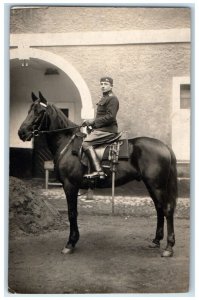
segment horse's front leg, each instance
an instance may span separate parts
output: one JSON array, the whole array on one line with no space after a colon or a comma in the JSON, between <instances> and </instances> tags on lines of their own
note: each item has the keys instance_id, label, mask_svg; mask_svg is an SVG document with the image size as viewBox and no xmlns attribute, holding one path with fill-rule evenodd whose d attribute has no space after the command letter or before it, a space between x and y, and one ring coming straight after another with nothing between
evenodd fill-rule
<instances>
[{"instance_id":1,"label":"horse's front leg","mask_svg":"<svg viewBox=\"0 0 199 300\"><path fill-rule=\"evenodd\" d=\"M78 216L77 207L77 202L78 192L78 188L73 185L67 181L64 184L64 189L66 196L68 207L68 216L70 224L70 231L69 238L66 245L62 251L63 254L69 253L73 251L77 242L79 239L79 233L77 221L77 214Z\"/></svg>"}]
</instances>

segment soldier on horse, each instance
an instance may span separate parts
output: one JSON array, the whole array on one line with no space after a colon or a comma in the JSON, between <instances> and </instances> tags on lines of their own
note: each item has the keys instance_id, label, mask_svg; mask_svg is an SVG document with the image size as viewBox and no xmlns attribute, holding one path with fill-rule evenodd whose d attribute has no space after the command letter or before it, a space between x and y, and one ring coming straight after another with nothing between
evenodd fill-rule
<instances>
[{"instance_id":1,"label":"soldier on horse","mask_svg":"<svg viewBox=\"0 0 199 300\"><path fill-rule=\"evenodd\" d=\"M118 127L116 117L119 107L119 103L118 99L114 94L112 90L113 86L113 79L110 77L102 77L100 80L100 84L102 92L101 100L97 104L97 111L96 116L94 120L85 120L82 125L87 127L92 128L90 132L84 140L82 146L85 153L89 161L91 168L91 173L84 175L84 177L91 178L99 177L101 179L105 178L105 174L101 167L100 162L96 154L94 147L101 144L105 143L113 139L116 135L118 131Z\"/></svg>"}]
</instances>

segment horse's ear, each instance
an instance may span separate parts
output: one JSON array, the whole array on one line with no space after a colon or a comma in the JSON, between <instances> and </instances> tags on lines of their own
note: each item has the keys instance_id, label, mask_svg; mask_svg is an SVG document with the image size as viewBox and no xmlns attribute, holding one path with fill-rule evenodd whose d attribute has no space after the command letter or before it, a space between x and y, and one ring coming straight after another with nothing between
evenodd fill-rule
<instances>
[{"instance_id":1,"label":"horse's ear","mask_svg":"<svg viewBox=\"0 0 199 300\"><path fill-rule=\"evenodd\" d=\"M32 92L31 95L33 103L34 102L39 98Z\"/></svg>"},{"instance_id":2,"label":"horse's ear","mask_svg":"<svg viewBox=\"0 0 199 300\"><path fill-rule=\"evenodd\" d=\"M39 97L41 101L42 102L46 104L47 104L47 101L44 97L40 91L39 92Z\"/></svg>"}]
</instances>

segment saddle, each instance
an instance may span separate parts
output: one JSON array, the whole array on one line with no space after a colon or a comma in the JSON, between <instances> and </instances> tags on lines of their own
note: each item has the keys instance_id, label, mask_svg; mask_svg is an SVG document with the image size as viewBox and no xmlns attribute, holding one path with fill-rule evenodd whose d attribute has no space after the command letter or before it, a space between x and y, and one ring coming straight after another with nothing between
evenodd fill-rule
<instances>
[{"instance_id":1,"label":"saddle","mask_svg":"<svg viewBox=\"0 0 199 300\"><path fill-rule=\"evenodd\" d=\"M95 150L99 160L101 162L110 160L110 152L113 147L113 144L117 143L117 148L119 149L118 154L118 160L127 160L129 159L128 140L128 139L122 137L123 133L124 132L120 132L112 139L107 142L97 146L95 146ZM86 166L88 166L89 165L87 157L83 151L82 147L81 146L78 152L78 156L79 156L82 163L83 164ZM77 149L76 148L75 152L73 148L73 154L77 153Z\"/></svg>"}]
</instances>

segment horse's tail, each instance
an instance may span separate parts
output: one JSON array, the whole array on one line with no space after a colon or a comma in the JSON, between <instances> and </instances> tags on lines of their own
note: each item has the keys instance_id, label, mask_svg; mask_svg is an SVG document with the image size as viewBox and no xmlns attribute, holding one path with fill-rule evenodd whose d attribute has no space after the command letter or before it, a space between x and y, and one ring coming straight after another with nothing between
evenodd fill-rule
<instances>
[{"instance_id":1,"label":"horse's tail","mask_svg":"<svg viewBox=\"0 0 199 300\"><path fill-rule=\"evenodd\" d=\"M178 190L177 173L177 167L176 158L174 153L171 148L170 150L169 148L170 154L170 159L171 157L170 164L170 168L168 180L167 185L167 191L168 197L171 207L174 211L175 210L178 194Z\"/></svg>"}]
</instances>

